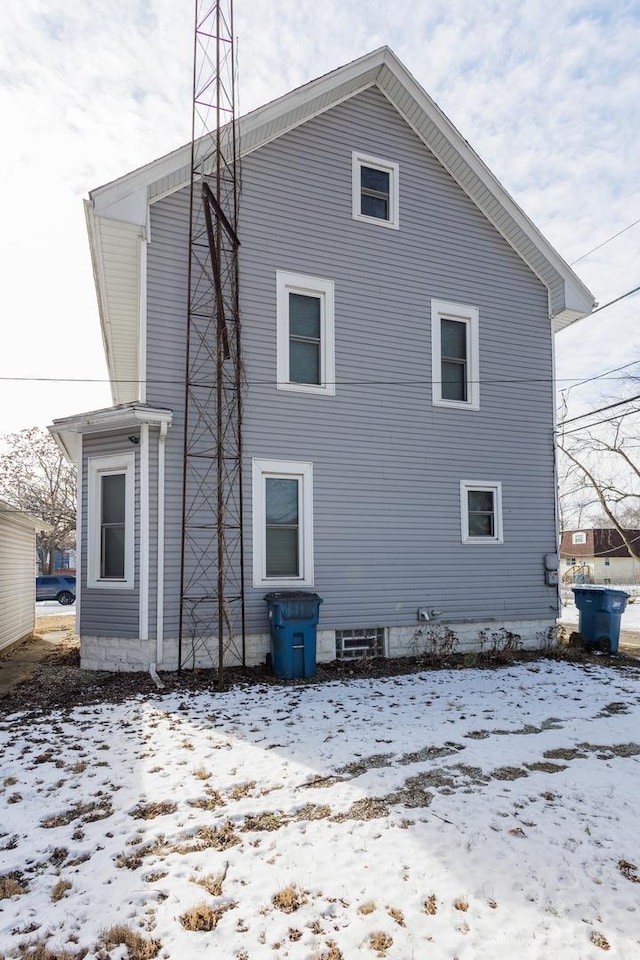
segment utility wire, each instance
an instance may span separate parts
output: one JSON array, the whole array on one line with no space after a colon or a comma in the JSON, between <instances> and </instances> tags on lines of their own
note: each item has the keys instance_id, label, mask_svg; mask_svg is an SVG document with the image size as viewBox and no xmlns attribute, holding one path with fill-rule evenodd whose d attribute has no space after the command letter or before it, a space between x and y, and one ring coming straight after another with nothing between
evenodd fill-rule
<instances>
[{"instance_id":1,"label":"utility wire","mask_svg":"<svg viewBox=\"0 0 640 960\"><path fill-rule=\"evenodd\" d=\"M562 424L565 425L597 414L627 404L636 400L640 399L640 394L637 394L625 400L618 401L575 417L562 421Z\"/></svg>"},{"instance_id":2,"label":"utility wire","mask_svg":"<svg viewBox=\"0 0 640 960\"><path fill-rule=\"evenodd\" d=\"M640 223L640 219L638 219L605 240L570 263L569 265L572 266L589 256L621 235L633 227Z\"/></svg>"},{"instance_id":3,"label":"utility wire","mask_svg":"<svg viewBox=\"0 0 640 960\"><path fill-rule=\"evenodd\" d=\"M616 298L598 307L591 312L588 316L592 316L597 313L636 293L640 290L640 286L638 286L630 290Z\"/></svg>"},{"instance_id":4,"label":"utility wire","mask_svg":"<svg viewBox=\"0 0 640 960\"><path fill-rule=\"evenodd\" d=\"M605 378L608 374L618 372L640 363L640 359L637 359L618 367L609 369L600 374L589 377L579 381L573 384L574 387L577 386L600 379ZM623 378L607 378L610 379L625 379Z\"/></svg>"},{"instance_id":5,"label":"utility wire","mask_svg":"<svg viewBox=\"0 0 640 960\"><path fill-rule=\"evenodd\" d=\"M627 411L615 416L597 421L591 424L584 424L568 431L564 431L561 429L556 429L556 433L564 437L580 431L588 430L600 424L622 420L626 417L640 412L640 408L636 408L633 410Z\"/></svg>"}]
</instances>

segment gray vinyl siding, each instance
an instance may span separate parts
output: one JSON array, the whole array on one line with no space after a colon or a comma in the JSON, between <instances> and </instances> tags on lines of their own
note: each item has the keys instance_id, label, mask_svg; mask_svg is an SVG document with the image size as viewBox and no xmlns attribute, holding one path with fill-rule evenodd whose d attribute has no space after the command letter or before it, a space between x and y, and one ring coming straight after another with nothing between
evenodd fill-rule
<instances>
[{"instance_id":1,"label":"gray vinyl siding","mask_svg":"<svg viewBox=\"0 0 640 960\"><path fill-rule=\"evenodd\" d=\"M148 366L147 401L150 405L170 408L173 412L172 424L167 434L165 450L165 560L164 635L177 638L180 592L182 497L183 470L186 332L189 201L189 190L183 190L151 205L151 225L147 259L148 293L147 360Z\"/></svg>"},{"instance_id":2,"label":"gray vinyl siding","mask_svg":"<svg viewBox=\"0 0 640 960\"><path fill-rule=\"evenodd\" d=\"M77 628L80 635L137 638L139 634L139 557L140 535L139 516L140 508L139 465L139 447L129 443L128 434L139 432L130 430L125 432L83 438L82 525L81 564L82 589L79 622ZM135 510L134 589L87 588L88 477L88 457L99 457L136 452L135 483Z\"/></svg>"},{"instance_id":3,"label":"gray vinyl siding","mask_svg":"<svg viewBox=\"0 0 640 960\"><path fill-rule=\"evenodd\" d=\"M245 540L248 632L266 631L265 588L252 588L251 519L251 459L255 457L314 462L315 589L323 597L322 628L415 624L417 606L436 606L446 618L552 618L556 610L556 592L544 584L543 554L556 551L554 507L552 346L547 291L377 90L368 90L256 151L243 160L240 232L241 310L247 388L244 411ZM186 189L152 205L148 269L148 403L171 407L175 416L167 441L166 634L176 636L179 593L182 446L188 199ZM336 396L314 396L276 390L276 269L333 279L335 286ZM451 300L479 307L480 409L472 412L432 406L430 303L431 299ZM355 150L400 164L399 231L351 219L351 153ZM504 544L461 544L460 480L502 482Z\"/></svg>"}]
</instances>

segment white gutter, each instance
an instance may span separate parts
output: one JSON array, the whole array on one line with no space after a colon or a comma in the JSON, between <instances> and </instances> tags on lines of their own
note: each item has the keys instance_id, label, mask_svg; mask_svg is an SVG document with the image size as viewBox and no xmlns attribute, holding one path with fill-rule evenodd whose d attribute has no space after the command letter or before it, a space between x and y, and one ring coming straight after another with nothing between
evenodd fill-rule
<instances>
[{"instance_id":1,"label":"white gutter","mask_svg":"<svg viewBox=\"0 0 640 960\"><path fill-rule=\"evenodd\" d=\"M161 664L163 660L164 614L164 579L165 543L165 449L168 426L166 422L162 422L160 426L160 432L158 444L158 480L157 503L157 600L156 625L156 664Z\"/></svg>"},{"instance_id":2,"label":"white gutter","mask_svg":"<svg viewBox=\"0 0 640 960\"><path fill-rule=\"evenodd\" d=\"M139 608L139 638L144 641L148 639L149 629L149 506L149 426L146 422L140 425L140 545L139 549L140 577Z\"/></svg>"}]
</instances>

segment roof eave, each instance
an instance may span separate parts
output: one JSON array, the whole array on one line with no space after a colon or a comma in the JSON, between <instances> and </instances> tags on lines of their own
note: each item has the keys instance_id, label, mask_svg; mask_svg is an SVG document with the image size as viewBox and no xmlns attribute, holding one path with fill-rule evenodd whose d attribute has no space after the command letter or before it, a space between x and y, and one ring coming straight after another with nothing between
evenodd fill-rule
<instances>
[{"instance_id":1,"label":"roof eave","mask_svg":"<svg viewBox=\"0 0 640 960\"><path fill-rule=\"evenodd\" d=\"M93 435L118 430L137 429L143 424L171 427L173 412L167 408L157 408L142 404L132 403L88 412L56 420L47 428L53 437L68 462L76 464L80 449L80 437L87 433Z\"/></svg>"}]
</instances>

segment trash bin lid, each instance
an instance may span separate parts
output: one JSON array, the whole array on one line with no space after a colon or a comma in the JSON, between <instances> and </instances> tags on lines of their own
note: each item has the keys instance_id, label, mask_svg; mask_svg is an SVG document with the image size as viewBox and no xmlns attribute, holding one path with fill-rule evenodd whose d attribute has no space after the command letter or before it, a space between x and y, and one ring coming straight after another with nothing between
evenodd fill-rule
<instances>
[{"instance_id":1,"label":"trash bin lid","mask_svg":"<svg viewBox=\"0 0 640 960\"><path fill-rule=\"evenodd\" d=\"M322 598L316 593L298 590L291 590L289 591L275 591L266 594L263 599L268 603L272 603L293 600L314 600L320 603L323 602Z\"/></svg>"}]
</instances>

